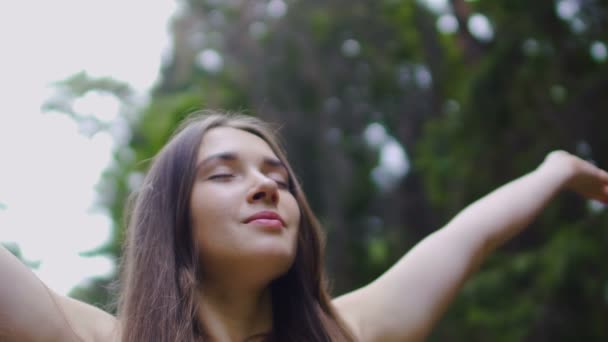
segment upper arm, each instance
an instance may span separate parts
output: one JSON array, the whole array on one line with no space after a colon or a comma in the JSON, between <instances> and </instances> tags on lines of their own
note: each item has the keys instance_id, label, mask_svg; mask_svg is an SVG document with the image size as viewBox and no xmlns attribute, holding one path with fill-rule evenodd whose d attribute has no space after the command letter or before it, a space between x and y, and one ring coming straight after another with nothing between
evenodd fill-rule
<instances>
[{"instance_id":1,"label":"upper arm","mask_svg":"<svg viewBox=\"0 0 608 342\"><path fill-rule=\"evenodd\" d=\"M115 317L100 309L93 306L69 297L61 296L56 295L60 306L64 312L68 323L73 331L85 341L102 342L117 340L117 326Z\"/></svg>"},{"instance_id":2,"label":"upper arm","mask_svg":"<svg viewBox=\"0 0 608 342\"><path fill-rule=\"evenodd\" d=\"M484 252L484 241L472 239L468 240L455 230L444 228L429 236L418 244L383 275L369 285L335 299L334 304L337 310L358 338L363 341L414 341L423 340L429 334L432 327L451 301L468 275L481 262Z\"/></svg>"},{"instance_id":3,"label":"upper arm","mask_svg":"<svg viewBox=\"0 0 608 342\"><path fill-rule=\"evenodd\" d=\"M107 322L108 318L103 315L101 311L83 303L56 294L49 290L31 271L9 252L4 247L0 246L0 340L5 341L94 341L98 334L91 323L99 318Z\"/></svg>"}]
</instances>

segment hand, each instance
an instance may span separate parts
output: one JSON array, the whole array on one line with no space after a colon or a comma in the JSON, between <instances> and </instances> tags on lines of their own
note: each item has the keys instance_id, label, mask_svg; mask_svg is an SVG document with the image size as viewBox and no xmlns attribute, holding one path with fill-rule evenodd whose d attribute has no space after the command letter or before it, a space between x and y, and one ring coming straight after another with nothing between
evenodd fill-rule
<instances>
[{"instance_id":1,"label":"hand","mask_svg":"<svg viewBox=\"0 0 608 342\"><path fill-rule=\"evenodd\" d=\"M590 163L564 151L555 151L548 154L544 162L542 163L541 168L549 169L555 172L562 172L565 177L565 188L573 191L586 198L593 199L608 204L608 172L597 167Z\"/></svg>"}]
</instances>

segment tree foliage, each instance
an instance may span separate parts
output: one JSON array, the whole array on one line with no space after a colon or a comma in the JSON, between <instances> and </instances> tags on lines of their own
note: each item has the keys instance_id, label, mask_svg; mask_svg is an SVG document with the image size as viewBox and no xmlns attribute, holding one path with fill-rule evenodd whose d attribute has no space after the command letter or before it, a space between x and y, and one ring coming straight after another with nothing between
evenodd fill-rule
<instances>
[{"instance_id":1,"label":"tree foliage","mask_svg":"<svg viewBox=\"0 0 608 342\"><path fill-rule=\"evenodd\" d=\"M328 268L337 294L369 282L389 267L417 241L439 227L464 206L503 183L533 169L551 149L561 148L608 167L607 101L608 65L606 56L608 5L599 1L450 1L448 10L432 10L422 1L371 0L289 1L238 1L188 0L173 21L173 51L148 105L132 123L132 135L128 145L116 153L115 163L106 173L104 190L113 189L108 205L115 221L116 237L106 252L120 255L125 199L137 186L150 158L160 149L180 120L193 110L204 108L239 110L282 124L289 156L313 205L327 231ZM509 341L518 340L607 340L605 324L608 313L608 247L608 217L605 211L591 209L590 204L568 194L555 201L528 230L498 251L468 283L434 332L433 340ZM365 141L364 133L371 123L378 123L406 149L412 166L408 174L388 189L379 187L372 176L382 156ZM491 36L476 32L474 24L486 18ZM439 24L457 22L450 30Z\"/></svg>"}]
</instances>

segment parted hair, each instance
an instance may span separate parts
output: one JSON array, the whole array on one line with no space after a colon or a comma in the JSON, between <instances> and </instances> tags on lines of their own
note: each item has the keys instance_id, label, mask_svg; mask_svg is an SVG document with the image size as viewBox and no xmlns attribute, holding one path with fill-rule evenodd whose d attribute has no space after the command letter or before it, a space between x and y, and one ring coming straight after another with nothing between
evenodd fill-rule
<instances>
[{"instance_id":1,"label":"parted hair","mask_svg":"<svg viewBox=\"0 0 608 342\"><path fill-rule=\"evenodd\" d=\"M244 130L262 138L285 165L289 173L289 188L298 203L301 215L295 260L289 270L270 283L273 322L272 331L260 336L253 336L248 340L310 342L337 341L352 341L352 336L332 307L323 268L323 235L318 221L309 206L278 139L277 131L270 125L252 116L211 111L202 111L193 114L181 124L169 141L154 158L142 185L131 197L127 215L127 231L124 245L119 282L120 292L117 303L117 315L120 322L121 341L129 342L152 341L174 342L206 341L210 340L197 314L199 305L205 305L198 300L197 289L204 291L198 250L193 238L190 208L190 198L195 178L197 154L205 133L216 127L230 127Z\"/></svg>"}]
</instances>

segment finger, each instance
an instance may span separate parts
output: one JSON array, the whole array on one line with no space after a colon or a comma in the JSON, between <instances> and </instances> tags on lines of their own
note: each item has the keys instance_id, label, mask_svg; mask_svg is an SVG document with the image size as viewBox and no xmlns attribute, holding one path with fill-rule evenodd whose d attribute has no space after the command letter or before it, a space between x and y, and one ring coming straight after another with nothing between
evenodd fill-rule
<instances>
[{"instance_id":1,"label":"finger","mask_svg":"<svg viewBox=\"0 0 608 342\"><path fill-rule=\"evenodd\" d=\"M599 176L602 181L608 184L608 172L604 171L606 170L599 169Z\"/></svg>"},{"instance_id":2,"label":"finger","mask_svg":"<svg viewBox=\"0 0 608 342\"><path fill-rule=\"evenodd\" d=\"M587 172L596 177L603 183L608 184L608 172L598 167L593 164L588 162L584 162L581 166Z\"/></svg>"}]
</instances>

